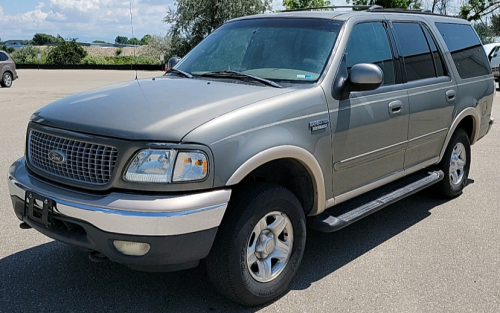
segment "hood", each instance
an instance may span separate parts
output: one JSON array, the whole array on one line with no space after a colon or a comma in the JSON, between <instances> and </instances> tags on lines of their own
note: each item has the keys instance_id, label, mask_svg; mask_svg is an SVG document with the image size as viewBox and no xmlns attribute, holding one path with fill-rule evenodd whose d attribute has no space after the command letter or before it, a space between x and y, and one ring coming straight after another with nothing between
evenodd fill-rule
<instances>
[{"instance_id":1,"label":"hood","mask_svg":"<svg viewBox=\"0 0 500 313\"><path fill-rule=\"evenodd\" d=\"M179 142L188 133L199 126L215 118L243 106L292 91L292 89L265 87L242 84L172 77L160 77L153 79L133 81L92 90L70 96L52 103L35 112L31 120L45 125L83 133L134 140L168 141Z\"/></svg>"}]
</instances>

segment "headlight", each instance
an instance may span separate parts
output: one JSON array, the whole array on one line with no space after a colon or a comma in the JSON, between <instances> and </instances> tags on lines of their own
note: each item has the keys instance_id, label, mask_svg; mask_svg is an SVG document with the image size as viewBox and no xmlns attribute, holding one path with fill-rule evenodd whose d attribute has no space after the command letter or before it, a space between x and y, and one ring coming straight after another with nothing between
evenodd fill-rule
<instances>
[{"instance_id":1,"label":"headlight","mask_svg":"<svg viewBox=\"0 0 500 313\"><path fill-rule=\"evenodd\" d=\"M208 171L207 157L202 151L177 151L173 149L167 150L161 150L145 149L136 153L126 171L125 178L127 181L160 183L183 182L201 180L207 177Z\"/></svg>"}]
</instances>

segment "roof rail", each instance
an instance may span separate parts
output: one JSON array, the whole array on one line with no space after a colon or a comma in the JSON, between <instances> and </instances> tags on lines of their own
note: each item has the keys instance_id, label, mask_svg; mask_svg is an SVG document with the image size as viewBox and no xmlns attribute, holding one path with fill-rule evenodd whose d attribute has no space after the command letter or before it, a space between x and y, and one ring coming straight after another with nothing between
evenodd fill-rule
<instances>
[{"instance_id":1,"label":"roof rail","mask_svg":"<svg viewBox=\"0 0 500 313\"><path fill-rule=\"evenodd\" d=\"M367 11L372 12L370 11L380 10L384 10L384 8L382 6L378 5L373 5L369 7Z\"/></svg>"},{"instance_id":2,"label":"roof rail","mask_svg":"<svg viewBox=\"0 0 500 313\"><path fill-rule=\"evenodd\" d=\"M391 8L385 8L379 5L343 5L341 6L331 6L313 7L294 9L284 10L278 12L294 12L301 11L324 10L329 10L333 9L342 8L360 9L365 10L369 12L374 12L397 13L414 13L421 14L442 15L437 13L433 13L428 9L413 9Z\"/></svg>"},{"instance_id":3,"label":"roof rail","mask_svg":"<svg viewBox=\"0 0 500 313\"><path fill-rule=\"evenodd\" d=\"M393 8L384 8L380 6L376 5L373 6L366 11L371 12L375 12L396 13L406 13L423 14L438 15L442 15L440 14L431 12L429 9L413 9Z\"/></svg>"},{"instance_id":4,"label":"roof rail","mask_svg":"<svg viewBox=\"0 0 500 313\"><path fill-rule=\"evenodd\" d=\"M292 12L303 11L320 10L324 10L342 8L362 9L370 9L371 7L375 7L375 6L365 5L344 5L342 6L329 6L313 7L294 9L284 10L279 12ZM378 7L382 8L381 6L377 6Z\"/></svg>"}]
</instances>

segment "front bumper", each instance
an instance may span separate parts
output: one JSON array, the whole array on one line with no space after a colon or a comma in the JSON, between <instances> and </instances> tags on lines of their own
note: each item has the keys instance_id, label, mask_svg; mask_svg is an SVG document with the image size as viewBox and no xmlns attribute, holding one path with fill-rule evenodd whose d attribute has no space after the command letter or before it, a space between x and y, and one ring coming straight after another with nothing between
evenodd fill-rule
<instances>
[{"instance_id":1,"label":"front bumper","mask_svg":"<svg viewBox=\"0 0 500 313\"><path fill-rule=\"evenodd\" d=\"M217 190L200 193L171 196L118 193L114 192L103 195L98 195L71 190L42 180L29 173L23 157L9 168L8 185L15 212L18 218L49 237L84 249L97 251L114 261L140 269L144 266L154 270L163 266L193 263L207 256L213 242L217 229L221 222L231 194L231 190ZM25 197L30 191L54 202L50 228L26 216ZM112 240L119 240L150 243L152 249L145 255L140 257L123 255L114 248Z\"/></svg>"}]
</instances>

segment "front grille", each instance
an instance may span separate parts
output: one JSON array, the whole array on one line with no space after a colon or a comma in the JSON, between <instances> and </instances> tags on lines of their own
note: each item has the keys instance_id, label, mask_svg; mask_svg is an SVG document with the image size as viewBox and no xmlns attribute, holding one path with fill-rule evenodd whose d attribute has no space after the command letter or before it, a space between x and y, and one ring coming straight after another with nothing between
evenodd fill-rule
<instances>
[{"instance_id":1,"label":"front grille","mask_svg":"<svg viewBox=\"0 0 500 313\"><path fill-rule=\"evenodd\" d=\"M117 156L117 149L111 146L76 140L66 138L47 134L34 130L29 131L28 148L28 159L31 165L44 172L61 177L80 182L98 185L103 185L108 183L111 179L116 162Z\"/></svg>"}]
</instances>

